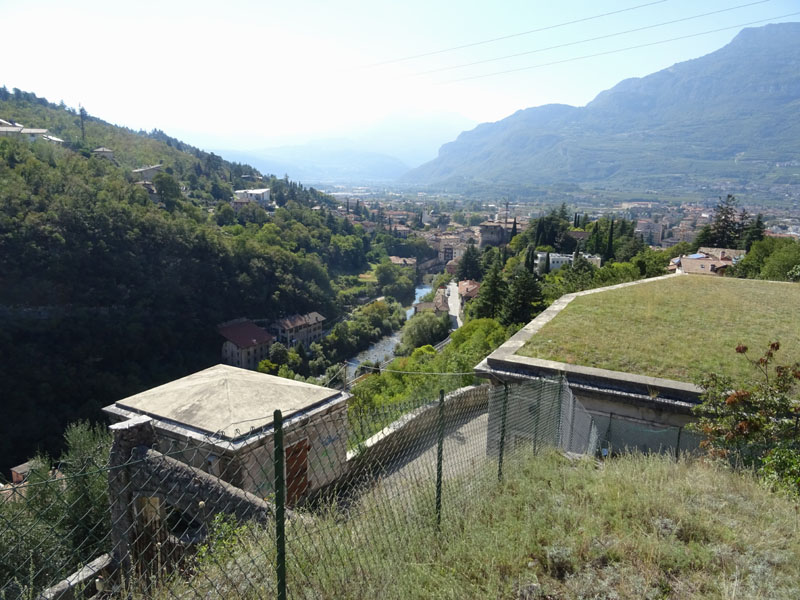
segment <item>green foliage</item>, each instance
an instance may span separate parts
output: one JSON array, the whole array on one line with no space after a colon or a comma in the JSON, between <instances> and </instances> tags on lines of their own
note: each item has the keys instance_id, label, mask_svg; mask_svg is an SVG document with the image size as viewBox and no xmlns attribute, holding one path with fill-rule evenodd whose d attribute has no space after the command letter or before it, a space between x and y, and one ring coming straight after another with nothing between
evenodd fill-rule
<instances>
[{"instance_id":1,"label":"green foliage","mask_svg":"<svg viewBox=\"0 0 800 600\"><path fill-rule=\"evenodd\" d=\"M792 271L800 262L800 242L787 238L764 237L766 238L754 242L749 251L739 262L732 271L734 275L745 278L766 279L784 281L794 281Z\"/></svg>"},{"instance_id":2,"label":"green foliage","mask_svg":"<svg viewBox=\"0 0 800 600\"><path fill-rule=\"evenodd\" d=\"M69 425L64 435L66 448L55 466L47 455L35 456L23 492L16 496L4 496L0 503L0 521L6 524L4 535L0 537L0 582L8 582L18 590L40 589L64 574L108 551L109 522L107 489L108 475L106 471L111 442L109 433L104 426L80 422ZM21 567L30 571L22 573ZM0 583L0 591L6 584Z\"/></svg>"},{"instance_id":3,"label":"green foliage","mask_svg":"<svg viewBox=\"0 0 800 600\"><path fill-rule=\"evenodd\" d=\"M522 266L518 266L511 274L509 278L508 292L501 311L500 320L504 325L521 324L526 324L540 312L544 309L545 305L540 284L537 276Z\"/></svg>"},{"instance_id":4,"label":"green foliage","mask_svg":"<svg viewBox=\"0 0 800 600\"><path fill-rule=\"evenodd\" d=\"M470 243L459 260L457 269L456 276L459 281L468 280L472 280L481 281L483 273L480 262L480 254L475 245Z\"/></svg>"},{"instance_id":5,"label":"green foliage","mask_svg":"<svg viewBox=\"0 0 800 600\"><path fill-rule=\"evenodd\" d=\"M434 345L446 338L450 331L450 318L449 314L437 316L430 312L422 312L412 317L405 325L402 332L401 343L394 353L398 356L407 356L415 349L427 345Z\"/></svg>"},{"instance_id":6,"label":"green foliage","mask_svg":"<svg viewBox=\"0 0 800 600\"><path fill-rule=\"evenodd\" d=\"M730 377L716 373L708 373L699 382L704 391L702 397L703 401L694 411L700 418L691 428L704 434L706 438L701 444L713 455L725 457L737 466L754 467L782 487L787 487L795 493L800 493L800 412L800 397L797 393L797 382L800 378L800 362L789 365L773 365L780 344L773 341L759 359L750 359L747 355L748 348L740 344L736 349L750 364L756 374L754 380L736 383Z\"/></svg>"},{"instance_id":7,"label":"green foliage","mask_svg":"<svg viewBox=\"0 0 800 600\"><path fill-rule=\"evenodd\" d=\"M214 565L226 564L235 554L241 543L241 537L249 532L247 524L239 525L233 516L222 513L216 513L211 521L205 542L199 546L195 559L198 568L202 570Z\"/></svg>"},{"instance_id":8,"label":"green foliage","mask_svg":"<svg viewBox=\"0 0 800 600\"><path fill-rule=\"evenodd\" d=\"M220 360L216 324L249 313L268 319L316 310L332 320L344 309L331 277L364 267L368 251L386 252L382 241L375 242L362 230L326 210L334 202L323 194L286 179L266 175L257 185L269 188L279 208L270 214L256 206L235 213L213 196L229 196L228 184L238 188L253 185L257 170L227 162L215 155L202 152L156 131L146 135L111 126L87 114L85 122L87 148L103 145L115 151L115 162L73 149L80 139L77 115L28 95L14 93L0 99L0 114L32 126L44 126L71 143L64 146L0 137L0 337L0 375L5 383L4 408L8 417L0 427L0 449L6 467L23 461L37 445L57 453L65 422L98 416L100 406L202 368ZM162 173L153 178L167 210L152 203L146 191L135 183L131 168L162 163ZM408 299L413 298L413 272L398 271L382 293ZM422 256L433 251L421 240L403 241L403 247ZM348 299L376 291L364 287Z\"/></svg>"},{"instance_id":9,"label":"green foliage","mask_svg":"<svg viewBox=\"0 0 800 600\"><path fill-rule=\"evenodd\" d=\"M508 287L501 273L501 267L499 255L493 262L481 285L477 298L472 301L474 313L475 318L499 318L505 301Z\"/></svg>"},{"instance_id":10,"label":"green foliage","mask_svg":"<svg viewBox=\"0 0 800 600\"><path fill-rule=\"evenodd\" d=\"M269 360L276 365L280 366L286 364L288 357L288 351L285 345L280 342L275 342L270 346L269 353Z\"/></svg>"},{"instance_id":11,"label":"green foliage","mask_svg":"<svg viewBox=\"0 0 800 600\"><path fill-rule=\"evenodd\" d=\"M440 389L449 391L474 383L473 366L504 342L514 329L504 327L493 319L474 319L451 333L451 342L437 353L430 345L415 349L410 356L395 358L381 374L371 375L354 386L349 407L351 416L363 415L366 421L353 420L355 443L365 439L389 422L365 417L373 410L378 410L377 414L390 420L397 415L385 409L396 406L400 412L421 402L428 402L437 397Z\"/></svg>"}]
</instances>

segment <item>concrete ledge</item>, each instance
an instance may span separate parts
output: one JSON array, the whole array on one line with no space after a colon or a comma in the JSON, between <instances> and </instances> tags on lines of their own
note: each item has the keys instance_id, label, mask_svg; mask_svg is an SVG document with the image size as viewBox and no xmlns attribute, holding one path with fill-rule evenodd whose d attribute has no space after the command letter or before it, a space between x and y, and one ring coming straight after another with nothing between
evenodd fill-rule
<instances>
[{"instance_id":1,"label":"concrete ledge","mask_svg":"<svg viewBox=\"0 0 800 600\"><path fill-rule=\"evenodd\" d=\"M88 595L94 596L95 585L93 580L98 576L107 575L114 568L113 559L111 554L104 554L89 563L62 581L42 592L37 598L37 600L73 600L76 596L76 591L80 590L89 589L91 593ZM81 593L81 597L86 596Z\"/></svg>"}]
</instances>

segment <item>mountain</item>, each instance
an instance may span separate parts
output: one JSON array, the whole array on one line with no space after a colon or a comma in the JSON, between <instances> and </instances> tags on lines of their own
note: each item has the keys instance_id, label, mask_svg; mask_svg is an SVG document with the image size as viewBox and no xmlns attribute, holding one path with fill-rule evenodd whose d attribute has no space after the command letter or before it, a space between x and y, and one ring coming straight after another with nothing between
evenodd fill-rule
<instances>
[{"instance_id":1,"label":"mountain","mask_svg":"<svg viewBox=\"0 0 800 600\"><path fill-rule=\"evenodd\" d=\"M359 182L370 183L386 182L394 180L409 170L409 166L393 156L368 151L360 149L348 140L326 140L302 145L271 148L246 152L224 151L225 155L254 165L264 172L280 175L287 174L293 179L306 182L347 183Z\"/></svg>"},{"instance_id":2,"label":"mountain","mask_svg":"<svg viewBox=\"0 0 800 600\"><path fill-rule=\"evenodd\" d=\"M481 124L440 149L438 158L406 174L404 181L417 184L448 185L502 184L523 185L536 184L602 182L648 186L707 181L721 178L772 181L784 176L800 182L799 176L782 172L776 163L798 160L800 145L800 23L783 23L742 30L727 46L703 57L677 64L643 78L628 79L603 92L584 107L549 105L522 110L496 123Z\"/></svg>"}]
</instances>

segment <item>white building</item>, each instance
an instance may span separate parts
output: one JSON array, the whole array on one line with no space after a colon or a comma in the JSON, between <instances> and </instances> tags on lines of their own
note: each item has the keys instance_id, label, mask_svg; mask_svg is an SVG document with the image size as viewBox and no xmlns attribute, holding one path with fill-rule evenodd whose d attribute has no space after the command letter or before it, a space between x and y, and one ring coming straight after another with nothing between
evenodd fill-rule
<instances>
[{"instance_id":1,"label":"white building","mask_svg":"<svg viewBox=\"0 0 800 600\"><path fill-rule=\"evenodd\" d=\"M235 190L234 193L237 199L241 201L245 200L259 203L260 205L265 206L270 203L270 188L262 188L260 189L255 189Z\"/></svg>"}]
</instances>

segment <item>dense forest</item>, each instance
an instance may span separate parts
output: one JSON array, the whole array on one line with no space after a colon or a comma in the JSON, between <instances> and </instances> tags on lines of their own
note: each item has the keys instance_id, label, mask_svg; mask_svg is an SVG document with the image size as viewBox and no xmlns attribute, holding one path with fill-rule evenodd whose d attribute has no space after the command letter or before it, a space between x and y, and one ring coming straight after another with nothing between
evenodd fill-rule
<instances>
[{"instance_id":1,"label":"dense forest","mask_svg":"<svg viewBox=\"0 0 800 600\"><path fill-rule=\"evenodd\" d=\"M381 283L399 296L413 294L413 276L390 269L383 281L353 289L352 275L386 257L387 249L410 257L424 250L385 234L371 235L335 213L333 199L309 187L225 161L158 132L132 132L21 91L0 91L0 118L44 129L64 140L64 145L0 136L0 349L4 416L0 438L3 470L30 457L37 449L58 453L65 424L80 418L99 419L99 408L118 399L218 362L221 340L214 329L218 323L243 315L267 320L316 309L332 321L339 316L356 293L381 293ZM228 203L234 189L267 186L277 207L269 211L255 204L235 213ZM156 197L137 181L132 169L161 163L162 170L154 179ZM114 151L112 161L91 151L100 145Z\"/></svg>"}]
</instances>

